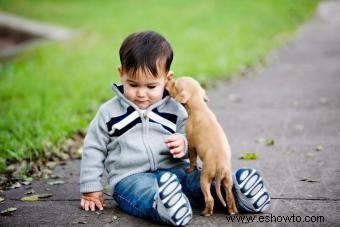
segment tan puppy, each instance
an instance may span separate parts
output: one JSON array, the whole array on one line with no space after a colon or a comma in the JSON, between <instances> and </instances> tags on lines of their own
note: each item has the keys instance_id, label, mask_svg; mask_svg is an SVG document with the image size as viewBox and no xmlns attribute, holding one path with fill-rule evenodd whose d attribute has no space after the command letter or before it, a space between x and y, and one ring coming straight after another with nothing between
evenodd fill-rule
<instances>
[{"instance_id":1,"label":"tan puppy","mask_svg":"<svg viewBox=\"0 0 340 227\"><path fill-rule=\"evenodd\" d=\"M183 77L176 80L173 79L168 82L166 87L172 97L183 105L186 109L188 113L188 118L186 126L186 134L188 139L189 151L190 167L186 172L193 172L197 167L197 154L203 163L200 181L201 189L205 199L205 208L201 214L205 216L209 216L213 214L214 201L210 191L212 182L215 178L216 184L216 192L222 204L226 207L227 200L229 214L234 214L238 212L232 190L231 159L230 147L226 137L222 128L218 122L214 114L208 107L206 103L208 99L205 92L197 81L189 77ZM226 193L226 201L224 200L221 191L221 183L224 188Z\"/></svg>"}]
</instances>

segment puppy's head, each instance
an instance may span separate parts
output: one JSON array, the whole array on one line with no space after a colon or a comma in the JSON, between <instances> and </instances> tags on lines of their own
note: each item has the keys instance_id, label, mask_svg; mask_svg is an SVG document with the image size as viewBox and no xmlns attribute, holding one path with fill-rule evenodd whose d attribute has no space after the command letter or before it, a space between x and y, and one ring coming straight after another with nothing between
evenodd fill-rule
<instances>
[{"instance_id":1,"label":"puppy's head","mask_svg":"<svg viewBox=\"0 0 340 227\"><path fill-rule=\"evenodd\" d=\"M208 101L208 98L204 90L197 81L190 77L182 77L178 79L173 79L169 80L166 86L166 88L168 91L171 97L172 97L177 101L183 104L187 104L191 99L193 97L201 97L202 100L206 102Z\"/></svg>"}]
</instances>

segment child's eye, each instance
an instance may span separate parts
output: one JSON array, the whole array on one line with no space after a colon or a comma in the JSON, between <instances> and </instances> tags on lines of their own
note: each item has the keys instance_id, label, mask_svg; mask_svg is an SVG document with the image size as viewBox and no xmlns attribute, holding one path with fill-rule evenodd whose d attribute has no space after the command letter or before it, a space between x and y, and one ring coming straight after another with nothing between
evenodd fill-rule
<instances>
[{"instance_id":1,"label":"child's eye","mask_svg":"<svg viewBox=\"0 0 340 227\"><path fill-rule=\"evenodd\" d=\"M133 87L137 87L139 85L135 84L129 84L129 86Z\"/></svg>"},{"instance_id":2,"label":"child's eye","mask_svg":"<svg viewBox=\"0 0 340 227\"><path fill-rule=\"evenodd\" d=\"M155 86L151 85L153 86L148 86L149 89L153 89L157 87Z\"/></svg>"}]
</instances>

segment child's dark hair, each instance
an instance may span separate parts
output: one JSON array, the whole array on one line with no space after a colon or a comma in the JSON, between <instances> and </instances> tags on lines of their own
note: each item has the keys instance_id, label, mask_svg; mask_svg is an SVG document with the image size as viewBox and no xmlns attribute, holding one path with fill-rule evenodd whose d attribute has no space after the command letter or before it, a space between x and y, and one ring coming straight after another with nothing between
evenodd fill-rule
<instances>
[{"instance_id":1,"label":"child's dark hair","mask_svg":"<svg viewBox=\"0 0 340 227\"><path fill-rule=\"evenodd\" d=\"M173 51L171 46L167 40L163 36L156 32L152 31L144 31L142 32L137 32L130 35L124 40L120 48L119 52L122 69L127 72L131 72L133 76L136 74L137 70L150 71L154 77L159 77L157 68L164 65L166 72L170 71L170 67L173 59Z\"/></svg>"}]
</instances>

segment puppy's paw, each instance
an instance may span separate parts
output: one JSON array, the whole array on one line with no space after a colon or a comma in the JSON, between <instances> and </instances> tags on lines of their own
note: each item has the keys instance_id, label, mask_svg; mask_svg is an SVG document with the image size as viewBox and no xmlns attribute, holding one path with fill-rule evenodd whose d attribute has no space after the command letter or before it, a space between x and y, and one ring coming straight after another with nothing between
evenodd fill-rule
<instances>
[{"instance_id":1,"label":"puppy's paw","mask_svg":"<svg viewBox=\"0 0 340 227\"><path fill-rule=\"evenodd\" d=\"M205 209L201 212L201 216L207 217L212 216L213 212L212 210L205 208L207 209Z\"/></svg>"},{"instance_id":2,"label":"puppy's paw","mask_svg":"<svg viewBox=\"0 0 340 227\"><path fill-rule=\"evenodd\" d=\"M234 196L230 196L228 203L228 213L231 215L237 214L238 212L237 206L236 205Z\"/></svg>"},{"instance_id":3,"label":"puppy's paw","mask_svg":"<svg viewBox=\"0 0 340 227\"><path fill-rule=\"evenodd\" d=\"M230 210L227 212L231 215L235 215L238 214L238 210L236 209L232 210Z\"/></svg>"}]
</instances>

